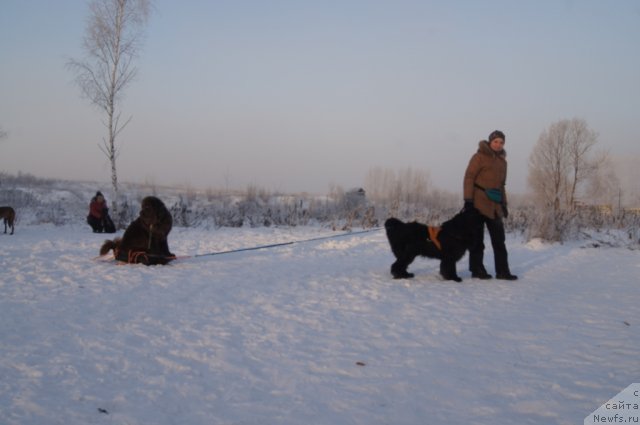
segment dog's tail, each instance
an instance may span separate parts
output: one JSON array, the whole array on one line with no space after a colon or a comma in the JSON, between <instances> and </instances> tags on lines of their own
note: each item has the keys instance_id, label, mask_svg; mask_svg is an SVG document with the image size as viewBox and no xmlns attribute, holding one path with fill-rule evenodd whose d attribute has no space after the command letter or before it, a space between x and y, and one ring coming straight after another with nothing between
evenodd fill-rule
<instances>
[{"instance_id":1,"label":"dog's tail","mask_svg":"<svg viewBox=\"0 0 640 425\"><path fill-rule=\"evenodd\" d=\"M102 256L106 255L109 251L113 250L115 252L119 247L121 242L121 238L117 238L113 240L106 240L103 244L100 249L100 256Z\"/></svg>"},{"instance_id":2,"label":"dog's tail","mask_svg":"<svg viewBox=\"0 0 640 425\"><path fill-rule=\"evenodd\" d=\"M385 221L384 226L387 232L391 230L395 229L404 224L401 220L397 219L398 218L391 217Z\"/></svg>"}]
</instances>

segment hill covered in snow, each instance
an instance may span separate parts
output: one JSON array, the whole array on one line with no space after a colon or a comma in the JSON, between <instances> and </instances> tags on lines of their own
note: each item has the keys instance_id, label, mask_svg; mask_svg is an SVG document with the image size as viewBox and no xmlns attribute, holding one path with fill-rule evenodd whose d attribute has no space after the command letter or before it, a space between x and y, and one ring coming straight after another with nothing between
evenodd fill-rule
<instances>
[{"instance_id":1,"label":"hill covered in snow","mask_svg":"<svg viewBox=\"0 0 640 425\"><path fill-rule=\"evenodd\" d=\"M411 267L415 280L393 280L388 270L393 259L382 231L346 235L321 226L233 228L175 227L169 237L170 248L181 258L167 266L118 265L109 258L95 258L104 235L92 234L85 224L22 224L13 236L1 235L0 290L0 423L9 425L162 424L206 425L213 424L368 424L576 424L639 377L640 324L638 320L640 251L583 241L556 244L525 240L516 233L507 238L512 270L521 277L515 282L471 280L464 257L458 266L463 283L441 282L436 260L417 260ZM197 255L299 240L274 248L206 256ZM492 272L490 248L485 262Z\"/></svg>"}]
</instances>

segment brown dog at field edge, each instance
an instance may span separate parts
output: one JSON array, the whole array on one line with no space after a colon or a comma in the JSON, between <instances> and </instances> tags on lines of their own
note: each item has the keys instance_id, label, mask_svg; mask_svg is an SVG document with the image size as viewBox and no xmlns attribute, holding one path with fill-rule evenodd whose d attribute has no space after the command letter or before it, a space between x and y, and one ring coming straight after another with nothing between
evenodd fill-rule
<instances>
[{"instance_id":1,"label":"brown dog at field edge","mask_svg":"<svg viewBox=\"0 0 640 425\"><path fill-rule=\"evenodd\" d=\"M11 229L11 235L15 234L14 233L15 210L9 206L0 207L0 218L4 219L4 227L5 225L4 233L7 234L7 224Z\"/></svg>"}]
</instances>

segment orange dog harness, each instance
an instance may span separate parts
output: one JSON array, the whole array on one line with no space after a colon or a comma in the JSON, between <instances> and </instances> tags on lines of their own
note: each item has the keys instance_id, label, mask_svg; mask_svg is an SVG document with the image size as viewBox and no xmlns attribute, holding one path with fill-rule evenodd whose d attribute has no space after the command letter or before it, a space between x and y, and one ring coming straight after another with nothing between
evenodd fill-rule
<instances>
[{"instance_id":1,"label":"orange dog harness","mask_svg":"<svg viewBox=\"0 0 640 425\"><path fill-rule=\"evenodd\" d=\"M429 238L434 244L438 250L442 250L440 242L438 239L438 235L439 235L441 229L440 227L428 226L428 230Z\"/></svg>"}]
</instances>

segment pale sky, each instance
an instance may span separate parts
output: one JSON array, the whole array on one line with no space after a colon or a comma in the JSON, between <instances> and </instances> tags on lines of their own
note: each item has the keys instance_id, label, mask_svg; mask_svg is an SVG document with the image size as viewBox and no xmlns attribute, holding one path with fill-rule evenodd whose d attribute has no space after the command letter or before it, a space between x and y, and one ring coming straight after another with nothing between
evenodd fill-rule
<instances>
[{"instance_id":1,"label":"pale sky","mask_svg":"<svg viewBox=\"0 0 640 425\"><path fill-rule=\"evenodd\" d=\"M376 166L397 170L408 167L429 172L436 188L462 193L463 172L478 143L496 128L505 131L509 165L508 191L525 193L529 154L541 133L559 119L582 118L599 134L599 147L619 157L640 154L640 0L433 1L279 0L178 1L157 0L137 63L138 75L121 103L123 117L133 118L119 138L118 174L121 181L192 185L199 188L244 188L251 183L273 191L326 193L331 183L347 189L363 185L367 171ZM65 64L69 58L82 59L81 47L89 8L84 0L0 0L0 126L9 136L0 141L0 171L69 179L110 181L109 161L98 147L106 133L102 116L81 94Z\"/></svg>"}]
</instances>

